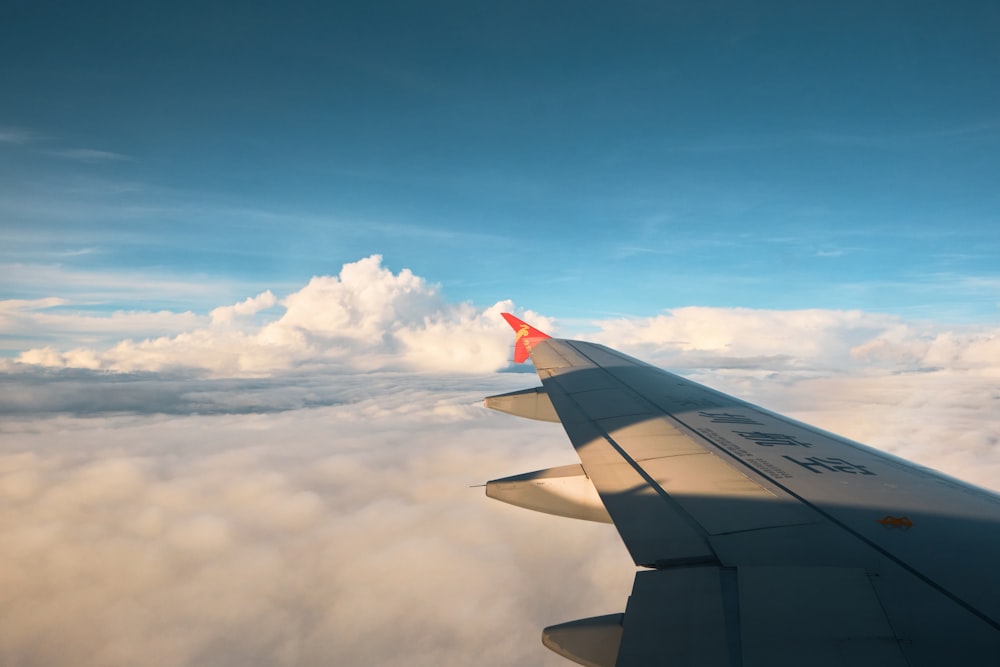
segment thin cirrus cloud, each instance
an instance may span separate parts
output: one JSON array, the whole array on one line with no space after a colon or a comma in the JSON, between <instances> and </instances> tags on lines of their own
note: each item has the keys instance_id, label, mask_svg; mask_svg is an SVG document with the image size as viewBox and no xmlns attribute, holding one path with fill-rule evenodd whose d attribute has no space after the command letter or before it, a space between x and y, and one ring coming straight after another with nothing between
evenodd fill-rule
<instances>
[{"instance_id":1,"label":"thin cirrus cloud","mask_svg":"<svg viewBox=\"0 0 1000 667\"><path fill-rule=\"evenodd\" d=\"M48 151L46 153L55 157L88 163L114 162L131 160L130 156L115 152L95 149L83 148L73 148Z\"/></svg>"},{"instance_id":2,"label":"thin cirrus cloud","mask_svg":"<svg viewBox=\"0 0 1000 667\"><path fill-rule=\"evenodd\" d=\"M631 586L633 567L613 528L531 513L487 500L474 483L575 460L561 427L494 414L477 405L482 396L535 385L535 377L496 370L508 365L511 335L498 314L510 301L484 308L449 302L440 290L408 271L392 273L373 255L282 297L267 291L209 312L181 329L148 338L80 346L86 325L36 320L33 325L55 326L46 358L34 347L0 373L0 524L5 527L0 546L0 661L6 664L309 665L331 664L448 665L565 664L538 643L539 629L551 623L622 610ZM768 311L690 307L643 319L597 321L588 337L674 368L727 392L987 486L1000 477L997 331L986 326L958 328L855 311ZM44 313L73 306L67 300L7 302L5 312ZM555 334L557 322L529 313L524 316Z\"/></svg>"},{"instance_id":3,"label":"thin cirrus cloud","mask_svg":"<svg viewBox=\"0 0 1000 667\"><path fill-rule=\"evenodd\" d=\"M57 344L66 340L83 341L101 341L130 336L154 335L166 332L179 332L190 329L207 319L188 311L178 313L167 311L116 311L98 316L74 311L70 308L72 300L60 297L48 297L37 299L13 299L0 301L0 327L7 339L23 340L25 344L37 343L38 339L49 340Z\"/></svg>"},{"instance_id":4,"label":"thin cirrus cloud","mask_svg":"<svg viewBox=\"0 0 1000 667\"><path fill-rule=\"evenodd\" d=\"M40 134L34 131L21 127L0 127L0 144L17 145L30 145L40 153L53 157L89 163L124 161L130 161L131 157L117 152L90 148L44 148L46 144L61 143L58 139Z\"/></svg>"},{"instance_id":5,"label":"thin cirrus cloud","mask_svg":"<svg viewBox=\"0 0 1000 667\"><path fill-rule=\"evenodd\" d=\"M0 127L0 145L17 146L23 146L35 153L59 159L92 164L115 162L131 161L132 157L118 152L91 148L74 147L52 148L46 148L50 145L61 143L58 139L41 135L31 130L15 127Z\"/></svg>"},{"instance_id":6,"label":"thin cirrus cloud","mask_svg":"<svg viewBox=\"0 0 1000 667\"><path fill-rule=\"evenodd\" d=\"M26 144L34 141L38 138L36 134L26 129L14 127L0 127L0 144Z\"/></svg>"}]
</instances>

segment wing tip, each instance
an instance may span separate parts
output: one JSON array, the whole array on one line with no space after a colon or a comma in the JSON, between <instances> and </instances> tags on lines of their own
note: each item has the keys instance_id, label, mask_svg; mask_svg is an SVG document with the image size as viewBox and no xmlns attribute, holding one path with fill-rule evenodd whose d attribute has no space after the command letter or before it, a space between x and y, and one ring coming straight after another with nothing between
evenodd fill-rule
<instances>
[{"instance_id":1,"label":"wing tip","mask_svg":"<svg viewBox=\"0 0 1000 667\"><path fill-rule=\"evenodd\" d=\"M514 360L517 363L522 363L528 359L534 345L550 336L526 323L510 313L505 312L501 314L507 322L516 333L515 343Z\"/></svg>"}]
</instances>

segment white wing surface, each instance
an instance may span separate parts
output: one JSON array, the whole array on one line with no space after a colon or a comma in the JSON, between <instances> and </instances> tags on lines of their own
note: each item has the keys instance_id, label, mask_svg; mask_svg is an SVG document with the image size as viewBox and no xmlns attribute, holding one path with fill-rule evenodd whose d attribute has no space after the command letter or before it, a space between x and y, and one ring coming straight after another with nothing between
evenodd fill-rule
<instances>
[{"instance_id":1,"label":"white wing surface","mask_svg":"<svg viewBox=\"0 0 1000 667\"><path fill-rule=\"evenodd\" d=\"M515 360L532 359L543 387L486 399L486 406L523 416L562 423L581 464L491 481L487 494L510 503L565 516L613 522L639 570L624 612L551 626L542 633L545 645L579 664L756 667L816 665L861 666L1000 665L1000 496L763 409L649 365L599 344L551 338L505 313L517 336Z\"/></svg>"}]
</instances>

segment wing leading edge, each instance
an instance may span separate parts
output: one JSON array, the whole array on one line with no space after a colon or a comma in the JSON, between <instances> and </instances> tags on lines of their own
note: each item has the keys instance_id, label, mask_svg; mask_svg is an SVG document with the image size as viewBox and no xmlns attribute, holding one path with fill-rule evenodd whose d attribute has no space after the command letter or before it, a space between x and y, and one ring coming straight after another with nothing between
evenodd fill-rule
<instances>
[{"instance_id":1,"label":"wing leading edge","mask_svg":"<svg viewBox=\"0 0 1000 667\"><path fill-rule=\"evenodd\" d=\"M487 399L487 406L530 418L561 422L581 463L490 482L487 493L508 502L555 514L613 522L639 570L624 612L551 626L543 634L544 645L584 665L881 665L996 664L1000 643L1000 497L916 465L771 412L647 364L602 345L550 337L509 314L503 315L516 333L515 360L531 358L543 387Z\"/></svg>"}]
</instances>

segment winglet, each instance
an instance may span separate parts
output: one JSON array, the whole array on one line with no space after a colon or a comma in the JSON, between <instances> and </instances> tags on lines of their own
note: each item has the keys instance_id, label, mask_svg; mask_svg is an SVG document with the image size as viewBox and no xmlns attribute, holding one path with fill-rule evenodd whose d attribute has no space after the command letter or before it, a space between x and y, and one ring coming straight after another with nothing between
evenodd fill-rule
<instances>
[{"instance_id":1,"label":"winglet","mask_svg":"<svg viewBox=\"0 0 1000 667\"><path fill-rule=\"evenodd\" d=\"M502 313L504 318L516 333L514 361L517 363L523 363L529 356L532 348L539 342L550 337L550 336L538 330L509 313Z\"/></svg>"}]
</instances>

